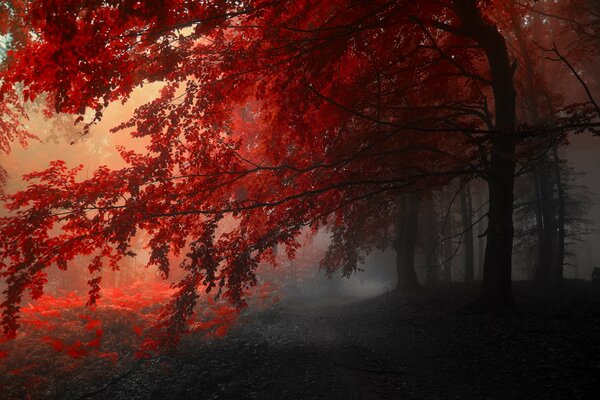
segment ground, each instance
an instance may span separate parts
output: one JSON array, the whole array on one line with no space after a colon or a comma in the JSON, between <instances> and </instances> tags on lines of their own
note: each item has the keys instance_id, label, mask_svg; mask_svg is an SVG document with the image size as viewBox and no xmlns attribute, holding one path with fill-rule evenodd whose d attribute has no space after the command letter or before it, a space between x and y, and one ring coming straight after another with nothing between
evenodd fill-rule
<instances>
[{"instance_id":1,"label":"ground","mask_svg":"<svg viewBox=\"0 0 600 400\"><path fill-rule=\"evenodd\" d=\"M440 289L429 289L403 294L389 293L367 300L339 297L284 300L273 308L260 311L248 311L226 338L206 340L188 337L178 350L149 362L119 366L113 371L106 371L106 380L94 387L76 388L70 398L118 399L418 399L529 399L600 398L600 295L586 282L569 282L560 294L526 284L514 285L519 307L514 311L499 315L466 315L462 306L476 294L476 288L455 287Z\"/></svg>"}]
</instances>

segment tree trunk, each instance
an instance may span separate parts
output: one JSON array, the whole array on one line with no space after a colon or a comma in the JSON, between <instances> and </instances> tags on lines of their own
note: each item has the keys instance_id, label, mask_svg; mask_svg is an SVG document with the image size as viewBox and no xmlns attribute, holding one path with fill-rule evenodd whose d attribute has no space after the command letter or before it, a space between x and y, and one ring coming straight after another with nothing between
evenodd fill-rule
<instances>
[{"instance_id":1,"label":"tree trunk","mask_svg":"<svg viewBox=\"0 0 600 400\"><path fill-rule=\"evenodd\" d=\"M420 287L415 270L415 257L414 257L417 233L419 202L418 194L414 193L410 193L404 196L403 203L401 221L397 226L395 243L397 272L398 278L396 290L405 290Z\"/></svg>"},{"instance_id":2,"label":"tree trunk","mask_svg":"<svg viewBox=\"0 0 600 400\"><path fill-rule=\"evenodd\" d=\"M449 192L445 191L443 198L444 199L443 208L445 213L443 230L441 234L443 240L441 248L442 270L442 279L444 283L449 284L452 280L453 255L452 237L454 233L454 227L452 215L452 199Z\"/></svg>"},{"instance_id":3,"label":"tree trunk","mask_svg":"<svg viewBox=\"0 0 600 400\"><path fill-rule=\"evenodd\" d=\"M553 162L555 177L555 181L557 189L558 206L557 207L557 221L558 232L556 252L556 264L553 275L554 279L554 283L558 287L562 287L564 270L565 237L565 204L566 200L560 170L560 161L556 144L553 144Z\"/></svg>"},{"instance_id":4,"label":"tree trunk","mask_svg":"<svg viewBox=\"0 0 600 400\"><path fill-rule=\"evenodd\" d=\"M535 198L536 202L535 206L536 230L535 258L534 269L528 268L528 275L530 279L535 279L537 274L541 269L543 255L544 229L544 222L541 203L543 198L542 187L540 180L541 176L536 172L532 175L535 191Z\"/></svg>"},{"instance_id":5,"label":"tree trunk","mask_svg":"<svg viewBox=\"0 0 600 400\"><path fill-rule=\"evenodd\" d=\"M513 192L515 165L515 144L514 140L515 120L515 91L513 81L513 71L511 67L505 40L495 27L482 17L476 1L468 0L455 0L453 3L457 13L462 22L462 31L481 46L487 58L491 74L495 111L495 132L491 134L491 151L488 172L489 206L487 240L482 288L479 299L473 303L472 311L492 311L512 307L514 303L511 283L512 263L512 251L514 230L512 217L514 196Z\"/></svg>"},{"instance_id":6,"label":"tree trunk","mask_svg":"<svg viewBox=\"0 0 600 400\"><path fill-rule=\"evenodd\" d=\"M557 253L556 249L557 243L556 227L557 221L556 209L554 205L554 194L552 178L549 174L554 168L554 163L544 163L539 165L536 172L539 190L538 206L541 219L541 226L537 228L541 230L539 237L537 260L536 261L537 267L535 276L535 280L540 283L546 284L550 284L554 281L554 277L557 261Z\"/></svg>"},{"instance_id":7,"label":"tree trunk","mask_svg":"<svg viewBox=\"0 0 600 400\"><path fill-rule=\"evenodd\" d=\"M483 272L485 249L485 237L487 228L484 223L484 220L480 220L478 224L479 227L478 232L478 271L477 278L480 283L483 279ZM486 207L484 207L484 203L486 202L484 190L479 189L477 192L479 201L478 202L479 213L478 218L483 218L486 211Z\"/></svg>"},{"instance_id":8,"label":"tree trunk","mask_svg":"<svg viewBox=\"0 0 600 400\"><path fill-rule=\"evenodd\" d=\"M436 218L433 192L429 192L422 200L420 209L421 215L419 219L420 225L420 235L422 238L422 247L425 257L425 266L427 274L427 284L435 287L439 282L437 256L437 241L438 239Z\"/></svg>"},{"instance_id":9,"label":"tree trunk","mask_svg":"<svg viewBox=\"0 0 600 400\"><path fill-rule=\"evenodd\" d=\"M453 255L452 246L452 242L449 238L444 241L443 248L443 281L447 284L451 283L452 279L452 261ZM446 232L450 235L452 231L449 225Z\"/></svg>"},{"instance_id":10,"label":"tree trunk","mask_svg":"<svg viewBox=\"0 0 600 400\"><path fill-rule=\"evenodd\" d=\"M472 284L474 281L474 265L473 242L472 211L472 202L469 182L465 182L460 194L460 201L462 228L462 232L464 232L464 279L465 283Z\"/></svg>"}]
</instances>

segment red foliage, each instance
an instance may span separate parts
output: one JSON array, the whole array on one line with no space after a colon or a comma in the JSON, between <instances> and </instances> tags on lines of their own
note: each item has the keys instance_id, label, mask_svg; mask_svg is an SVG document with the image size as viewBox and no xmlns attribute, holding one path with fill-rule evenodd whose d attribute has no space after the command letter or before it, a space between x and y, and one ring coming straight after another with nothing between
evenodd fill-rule
<instances>
[{"instance_id":1,"label":"red foliage","mask_svg":"<svg viewBox=\"0 0 600 400\"><path fill-rule=\"evenodd\" d=\"M48 344L52 347L58 352L62 352L65 346L64 345L62 341L58 339L54 339L50 337L46 336L45 336L41 338L42 341Z\"/></svg>"},{"instance_id":2,"label":"red foliage","mask_svg":"<svg viewBox=\"0 0 600 400\"><path fill-rule=\"evenodd\" d=\"M82 345L80 341L76 341L76 342L69 346L66 351L68 355L72 358L77 359L82 357L86 355L87 351L86 350L82 348Z\"/></svg>"},{"instance_id":3,"label":"red foliage","mask_svg":"<svg viewBox=\"0 0 600 400\"><path fill-rule=\"evenodd\" d=\"M25 292L38 299L46 282L46 268L67 269L78 255L90 256L89 305L100 300L103 268L116 269L123 258L134 254L130 241L141 230L149 236L150 266L156 266L166 278L171 271L170 254L183 255L180 266L187 274L174 287L173 299L159 316L170 331L184 331L202 291L219 294L236 308L245 306L245 290L257 284L255 271L259 264L271 259L274 247L281 246L293 258L303 226L340 225L342 207L353 202L365 206L374 198L381 198L384 214L393 213L398 192L445 183L451 176L474 171L473 162L487 146L484 139L476 147L474 135L485 132L485 123L474 113L441 104L460 102L478 109L488 74L481 52L466 45L468 40L435 26L430 16L436 15L453 25L460 23L453 7L439 2L365 2L349 8L346 1L266 2L125 1L116 3L74 0L66 2L31 1L22 16L36 34L11 53L10 67L0 76L7 90L22 82L28 99L46 92L49 109L83 115L87 108L95 110L96 120L111 101L126 100L135 87L145 82L161 81L164 86L159 97L138 109L131 120L115 128L149 140L146 154L118 149L129 167L114 171L102 166L87 180L78 179L79 167L71 169L62 161L54 161L48 169L25 175L28 188L5 198L11 216L0 221L0 235L15 239L0 244L1 270L8 283L3 309L3 327L12 335L18 327L18 309ZM443 57L434 47L434 40L452 56ZM243 30L243 25L265 28ZM482 80L471 79L464 69Z\"/></svg>"},{"instance_id":4,"label":"red foliage","mask_svg":"<svg viewBox=\"0 0 600 400\"><path fill-rule=\"evenodd\" d=\"M352 272L367 252L382 242L396 220L399 194L439 186L459 175L487 175L493 138L503 137L495 131L491 72L485 58L488 50L474 33L480 28L501 38L495 25L505 22L504 10L490 1L372 1L352 3L342 0L286 1L171 1L31 0L16 13L30 30L11 50L0 76L0 103L5 109L15 103L11 93L21 84L26 100L45 94L47 109L78 115L78 122L95 123L111 102L127 100L135 88L149 82L161 82L161 95L137 109L132 118L112 130L147 139L147 151L138 153L120 147L119 153L128 166L117 170L101 167L85 180L78 175L82 167L71 168L58 159L45 170L26 174L27 188L4 197L9 216L0 219L0 249L0 275L6 282L2 324L6 333L14 337L19 327L26 327L26 310L20 308L26 295L35 300L42 296L49 268L70 269L81 255L89 257L88 304L102 308L102 276L105 269L117 270L125 258L136 255L131 240L141 232L148 236L149 266L157 268L166 279L171 274L173 254L185 275L170 289L165 307L150 313L159 333L144 342L144 349L151 350L180 331L210 328L215 336L224 334L235 310L246 306L246 290L257 285L256 270L261 263L272 261L274 249L283 248L292 259L301 244L303 228L331 227L335 238L324 267ZM129 313L150 300L114 292L109 306ZM210 315L196 315L196 305L207 293L230 302L212 309ZM53 322L36 314L32 325ZM79 356L85 344L66 346ZM55 319L64 317L62 309L49 308ZM0 21L0 29L11 30L9 22ZM362 241L351 239L359 229ZM140 332L136 323L127 332Z\"/></svg>"},{"instance_id":5,"label":"red foliage","mask_svg":"<svg viewBox=\"0 0 600 400\"><path fill-rule=\"evenodd\" d=\"M173 290L168 283L137 282L127 287L104 290L104 295L92 310L85 306L87 298L71 292L60 296L44 296L23 308L22 328L14 339L0 338L0 375L8 379L0 379L0 385L15 389L25 386L28 394L43 393L58 379L70 379L76 375L80 378L84 375L89 379L102 379L103 369L122 360L131 360L131 352L138 358L147 358L166 350L165 344L178 340L168 332L167 327L156 323L162 311L161 305L170 302ZM189 334L195 334L201 337L223 337L236 321L239 313L237 309L205 295L199 302L185 331ZM273 301L267 294L275 288L271 286L262 288L256 292L247 294L260 305ZM62 374L60 378L54 376L58 370Z\"/></svg>"}]
</instances>

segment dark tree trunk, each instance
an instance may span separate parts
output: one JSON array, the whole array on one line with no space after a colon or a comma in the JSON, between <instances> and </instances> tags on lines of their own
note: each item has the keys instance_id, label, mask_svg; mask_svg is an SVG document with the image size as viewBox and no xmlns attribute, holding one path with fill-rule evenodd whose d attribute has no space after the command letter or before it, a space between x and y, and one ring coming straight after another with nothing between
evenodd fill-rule
<instances>
[{"instance_id":1,"label":"dark tree trunk","mask_svg":"<svg viewBox=\"0 0 600 400\"><path fill-rule=\"evenodd\" d=\"M538 253L536 259L536 263L537 267L535 277L536 282L547 284L555 280L553 277L557 262L556 247L557 243L556 230L556 210L554 204L554 194L552 178L548 172L552 173L553 165L545 162L538 166L536 170L536 179L538 186L538 192L537 213L540 217L538 229Z\"/></svg>"},{"instance_id":2,"label":"dark tree trunk","mask_svg":"<svg viewBox=\"0 0 600 400\"><path fill-rule=\"evenodd\" d=\"M541 203L543 198L542 187L540 180L540 174L539 175L536 170L532 177L535 190L535 198L536 202L535 207L536 229L535 260L534 269L528 268L528 274L531 279L534 279L541 267L542 263L542 251L544 239L544 222Z\"/></svg>"},{"instance_id":3,"label":"dark tree trunk","mask_svg":"<svg viewBox=\"0 0 600 400\"><path fill-rule=\"evenodd\" d=\"M427 285L436 286L439 282L437 256L437 227L433 193L431 191L422 199L420 208L421 216L419 220L421 228L420 229L420 235L422 238L422 248L424 252L425 260L425 266L427 274Z\"/></svg>"},{"instance_id":4,"label":"dark tree trunk","mask_svg":"<svg viewBox=\"0 0 600 400\"><path fill-rule=\"evenodd\" d=\"M473 311L491 311L512 307L514 303L511 283L513 238L514 232L512 216L514 199L513 194L515 163L515 145L514 141L515 119L515 91L513 81L513 74L504 37L498 32L497 28L483 18L478 7L478 2L471 0L455 0L453 4L462 23L462 31L481 46L486 55L491 73L495 112L495 133L491 134L491 152L488 173L489 203L487 240L482 288L479 299L473 303Z\"/></svg>"},{"instance_id":5,"label":"dark tree trunk","mask_svg":"<svg viewBox=\"0 0 600 400\"><path fill-rule=\"evenodd\" d=\"M483 281L483 272L485 249L485 233L487 229L484 220L480 220L478 224L479 227L478 232L478 272L477 277L478 281ZM484 207L484 203L486 202L484 190L479 189L477 192L478 194L477 198L479 200L477 205L479 209L479 213L478 218L483 218L486 211L486 207Z\"/></svg>"},{"instance_id":6,"label":"dark tree trunk","mask_svg":"<svg viewBox=\"0 0 600 400\"><path fill-rule=\"evenodd\" d=\"M565 237L565 201L566 203L565 194L560 169L560 161L556 144L553 144L553 162L555 177L555 182L557 189L557 198L558 202L557 211L557 235L556 262L555 273L553 274L554 278L554 282L558 287L562 287L564 270Z\"/></svg>"},{"instance_id":7,"label":"dark tree trunk","mask_svg":"<svg viewBox=\"0 0 600 400\"><path fill-rule=\"evenodd\" d=\"M464 282L470 284L474 282L474 265L473 242L472 211L472 202L469 182L465 182L461 191L460 196L461 219L462 225L462 232L464 232Z\"/></svg>"},{"instance_id":8,"label":"dark tree trunk","mask_svg":"<svg viewBox=\"0 0 600 400\"><path fill-rule=\"evenodd\" d=\"M483 311L490 310L497 310L512 307L513 303L512 289L511 284L513 231L512 214L513 195L512 191L512 169L506 164L511 164L504 160L497 160L498 165L491 169L500 176L492 179L488 182L490 196L490 209L488 219L489 223L488 228L484 267L483 283L480 297L476 306ZM511 171L510 177L508 171Z\"/></svg>"},{"instance_id":9,"label":"dark tree trunk","mask_svg":"<svg viewBox=\"0 0 600 400\"><path fill-rule=\"evenodd\" d=\"M444 220L443 229L441 233L442 241L441 245L442 273L442 281L447 284L451 283L452 279L452 271L454 254L453 250L452 239L455 230L454 223L452 216L452 197L449 192L445 192L443 198L442 206L445 213Z\"/></svg>"},{"instance_id":10,"label":"dark tree trunk","mask_svg":"<svg viewBox=\"0 0 600 400\"><path fill-rule=\"evenodd\" d=\"M419 202L418 194L414 193L409 193L403 197L403 203L401 221L397 226L395 243L397 272L398 278L396 290L405 290L420 287L415 269L415 249L417 235Z\"/></svg>"},{"instance_id":11,"label":"dark tree trunk","mask_svg":"<svg viewBox=\"0 0 600 400\"><path fill-rule=\"evenodd\" d=\"M453 255L452 242L450 239L446 239L443 243L443 281L448 284L452 282L452 261ZM451 234L452 230L449 225L446 233Z\"/></svg>"}]
</instances>

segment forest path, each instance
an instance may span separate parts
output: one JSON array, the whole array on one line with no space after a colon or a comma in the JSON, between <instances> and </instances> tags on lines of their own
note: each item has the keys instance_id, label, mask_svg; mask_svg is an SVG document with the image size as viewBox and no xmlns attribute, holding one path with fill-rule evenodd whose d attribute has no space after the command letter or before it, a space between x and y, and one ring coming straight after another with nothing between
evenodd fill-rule
<instances>
[{"instance_id":1,"label":"forest path","mask_svg":"<svg viewBox=\"0 0 600 400\"><path fill-rule=\"evenodd\" d=\"M527 302L516 312L503 315L472 316L459 313L460 305L473 295L472 290L454 288L433 293L423 292L400 296L391 294L360 301L338 298L287 300L267 310L248 312L226 338L202 342L192 338L186 339L179 353L171 356L173 362L163 360L139 370L94 398L99 399L362 399L419 399L476 398L480 399L529 398L597 398L600 388L600 302L598 298L574 292L553 302L527 291L518 297Z\"/></svg>"}]
</instances>

